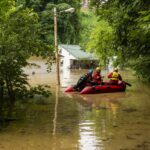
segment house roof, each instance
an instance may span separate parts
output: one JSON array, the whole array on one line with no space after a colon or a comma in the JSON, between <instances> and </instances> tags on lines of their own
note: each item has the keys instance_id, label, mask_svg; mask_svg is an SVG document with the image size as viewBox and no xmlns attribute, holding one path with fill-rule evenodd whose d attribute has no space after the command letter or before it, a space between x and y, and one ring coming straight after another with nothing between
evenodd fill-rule
<instances>
[{"instance_id":1,"label":"house roof","mask_svg":"<svg viewBox=\"0 0 150 150\"><path fill-rule=\"evenodd\" d=\"M67 51L77 59L85 59L96 60L96 59L93 54L85 52L86 51L81 50L81 47L78 45L70 45L60 44L62 45L58 45L63 48Z\"/></svg>"}]
</instances>

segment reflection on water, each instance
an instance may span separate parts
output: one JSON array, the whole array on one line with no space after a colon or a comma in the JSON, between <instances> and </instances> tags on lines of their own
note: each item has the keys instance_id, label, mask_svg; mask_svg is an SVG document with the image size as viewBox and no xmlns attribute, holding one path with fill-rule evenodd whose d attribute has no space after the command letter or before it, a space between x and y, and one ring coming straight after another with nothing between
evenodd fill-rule
<instances>
[{"instance_id":1,"label":"reflection on water","mask_svg":"<svg viewBox=\"0 0 150 150\"><path fill-rule=\"evenodd\" d=\"M46 99L42 99L36 98L31 101L27 101L19 105L13 113L14 117L20 119L17 121L12 121L0 122L0 150L66 150L132 150L130 149L139 150L148 150L150 147L150 116L149 118L150 110L150 102L149 85L137 82L135 78L127 72L123 72L121 73L127 82L131 83L133 87L127 87L126 92L118 93L109 93L89 95L81 95L77 92L73 93L64 93L64 88L68 85L74 84L81 75L88 70L75 70L68 73L68 72L61 71L61 88L57 88L56 85L55 66L53 66L52 71L49 75L46 71L46 68L43 62L36 60L42 67L40 68L26 68L25 70L29 75L29 81L32 85L43 84L50 84L53 96ZM31 74L33 70L36 74Z\"/></svg>"},{"instance_id":2,"label":"reflection on water","mask_svg":"<svg viewBox=\"0 0 150 150\"><path fill-rule=\"evenodd\" d=\"M96 136L96 134L94 124L96 123L89 121L91 120L88 120L84 121L85 122L79 124L79 134L80 132L79 146L80 150L89 150L87 149L91 150L100 149L102 150L103 148L102 142L100 138Z\"/></svg>"},{"instance_id":3,"label":"reflection on water","mask_svg":"<svg viewBox=\"0 0 150 150\"><path fill-rule=\"evenodd\" d=\"M59 103L58 99L59 101L58 95L59 97L58 93L59 95L58 91L59 93L58 89L59 91L59 86L56 86L56 90L55 101L54 116L53 123L53 135L54 137L56 133L56 129L57 125L56 127L57 123L57 119L58 107L58 101Z\"/></svg>"}]
</instances>

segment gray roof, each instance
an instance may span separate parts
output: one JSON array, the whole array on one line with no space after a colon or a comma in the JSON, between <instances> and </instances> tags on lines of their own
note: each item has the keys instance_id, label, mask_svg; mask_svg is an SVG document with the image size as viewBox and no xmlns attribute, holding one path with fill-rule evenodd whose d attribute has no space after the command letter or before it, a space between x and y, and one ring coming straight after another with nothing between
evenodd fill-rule
<instances>
[{"instance_id":1,"label":"gray roof","mask_svg":"<svg viewBox=\"0 0 150 150\"><path fill-rule=\"evenodd\" d=\"M59 46L65 49L66 50L77 59L85 59L96 60L96 59L93 54L85 52L86 51L81 50L81 47L78 45L70 45L60 44Z\"/></svg>"}]
</instances>

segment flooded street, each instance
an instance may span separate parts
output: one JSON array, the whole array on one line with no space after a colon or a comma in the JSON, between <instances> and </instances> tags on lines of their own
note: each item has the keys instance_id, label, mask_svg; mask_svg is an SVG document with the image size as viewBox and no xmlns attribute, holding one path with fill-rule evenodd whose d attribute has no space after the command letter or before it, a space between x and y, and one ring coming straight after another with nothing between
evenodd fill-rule
<instances>
[{"instance_id":1,"label":"flooded street","mask_svg":"<svg viewBox=\"0 0 150 150\"><path fill-rule=\"evenodd\" d=\"M52 69L52 72L48 74L44 65L44 62L39 60L32 60L41 65L41 68L26 68L25 72L29 74L29 81L31 85L46 84L51 86L52 95L48 98L36 97L30 101L19 103L13 114L19 120L15 121L5 122L0 125L0 150L149 150L150 148L150 91L149 93L150 85L138 82L130 71L122 72L123 79L132 84L132 87L127 87L126 92L88 95L81 95L77 92L73 93L64 93L64 89L69 85L74 84L82 74L87 70L61 71L61 87L59 88L55 87L56 82L55 65ZM102 75L106 75L106 73L102 71ZM32 74L34 70L35 74Z\"/></svg>"}]
</instances>

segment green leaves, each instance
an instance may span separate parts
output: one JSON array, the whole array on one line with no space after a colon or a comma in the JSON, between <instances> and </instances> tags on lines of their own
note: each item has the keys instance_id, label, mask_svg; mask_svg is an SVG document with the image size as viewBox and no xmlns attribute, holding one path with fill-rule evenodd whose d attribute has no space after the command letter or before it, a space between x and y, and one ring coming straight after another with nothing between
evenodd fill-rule
<instances>
[{"instance_id":1,"label":"green leaves","mask_svg":"<svg viewBox=\"0 0 150 150\"><path fill-rule=\"evenodd\" d=\"M53 3L49 3L46 5L46 9L42 12L41 18L42 30L44 31L43 36L44 40L45 40L51 44L53 45L54 43L54 36L53 38L54 32L54 19L53 21L54 16L53 11L54 7L56 7L58 12L58 37L59 43L69 43L67 44L73 43L77 43L79 39L79 30L80 32L79 25L80 25L77 12L73 13L72 14L63 12L65 10L71 7L73 7L72 6L66 3L60 3L56 5L52 4Z\"/></svg>"},{"instance_id":2,"label":"green leaves","mask_svg":"<svg viewBox=\"0 0 150 150\"><path fill-rule=\"evenodd\" d=\"M138 75L144 78L149 79L149 71L148 67L150 64L149 60L150 56L150 48L149 50L150 44L149 40L150 38L150 15L149 6L150 6L148 1L138 0L125 1L117 0L109 0L104 2L100 1L99 0L99 5L95 3L97 1L93 0L91 1L94 2L96 6L99 17L99 20L106 20L113 29L113 46L115 47L113 55L117 55L120 63L120 65L126 65L130 63L131 65L137 73ZM97 43L102 40L95 36L98 39L94 40L98 42L95 43ZM107 40L109 46L112 42L111 40ZM144 65L141 65L143 61ZM102 42L105 43L105 40ZM101 52L100 50L97 51Z\"/></svg>"},{"instance_id":3,"label":"green leaves","mask_svg":"<svg viewBox=\"0 0 150 150\"><path fill-rule=\"evenodd\" d=\"M145 80L146 80L150 81L150 75L149 77L150 72L150 68L149 70L150 66L150 57L148 56L143 56L145 57L140 57L138 58L132 62L131 61L131 65L137 72L136 73L138 77L143 78Z\"/></svg>"},{"instance_id":4,"label":"green leaves","mask_svg":"<svg viewBox=\"0 0 150 150\"><path fill-rule=\"evenodd\" d=\"M98 22L90 37L87 47L88 50L93 52L99 57L100 57L101 60L103 60L105 65L106 61L107 61L108 57L112 56L113 48L113 30L111 26L105 21L103 20Z\"/></svg>"},{"instance_id":5,"label":"green leaves","mask_svg":"<svg viewBox=\"0 0 150 150\"><path fill-rule=\"evenodd\" d=\"M50 0L49 1L45 0L1 0L0 3L0 104L7 99L10 104L14 104L16 99L21 98L27 97L28 95L39 94L46 96L48 96L50 93L41 86L32 89L28 83L27 77L28 76L24 74L23 69L27 64L27 60L30 56L34 55L46 57L48 61L48 71L50 71L51 64L54 59L54 47L53 49L54 41L54 17L53 8L57 7L58 11L70 8L75 6L76 10L75 14L71 14L61 13L58 17L58 29L59 41L63 43L77 43L79 40L79 28L80 24L78 18L78 11L80 7L77 0L69 1L68 0L56 1L55 2Z\"/></svg>"},{"instance_id":6,"label":"green leaves","mask_svg":"<svg viewBox=\"0 0 150 150\"><path fill-rule=\"evenodd\" d=\"M95 27L97 22L97 18L93 12L84 12L84 11L80 13L81 26L80 29L80 35L81 41L80 39L80 44L84 50L85 49L86 49L87 44L89 40L91 32Z\"/></svg>"},{"instance_id":7,"label":"green leaves","mask_svg":"<svg viewBox=\"0 0 150 150\"><path fill-rule=\"evenodd\" d=\"M28 92L30 91L30 87L27 80L27 76L28 75L24 74L23 68L28 64L27 62L27 58L28 58L32 55L44 55L45 57L45 48L48 53L51 53L51 47L43 42L40 38L40 25L38 21L39 18L37 14L32 9L20 7L21 8L15 8L12 3L12 6L8 7L7 6L7 12L5 12L6 9L3 8L0 24L0 99L1 97L0 102L5 100L8 99L9 103L13 105L15 102L15 100L24 96L25 91ZM5 0L5 4L9 4L6 2ZM3 4L5 7L4 3Z\"/></svg>"}]
</instances>

